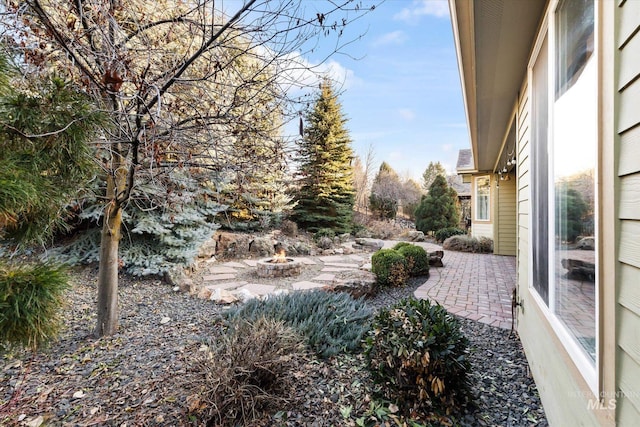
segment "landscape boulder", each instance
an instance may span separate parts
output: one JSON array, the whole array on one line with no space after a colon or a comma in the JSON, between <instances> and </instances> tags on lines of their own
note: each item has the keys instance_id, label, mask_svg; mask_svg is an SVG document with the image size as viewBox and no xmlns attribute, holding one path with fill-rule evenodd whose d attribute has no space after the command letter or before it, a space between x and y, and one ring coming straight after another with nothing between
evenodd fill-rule
<instances>
[{"instance_id":1,"label":"landscape boulder","mask_svg":"<svg viewBox=\"0 0 640 427\"><path fill-rule=\"evenodd\" d=\"M584 237L580 239L579 239L576 246L577 249L586 250L595 250L595 242L594 237Z\"/></svg>"},{"instance_id":2,"label":"landscape boulder","mask_svg":"<svg viewBox=\"0 0 640 427\"><path fill-rule=\"evenodd\" d=\"M439 250L437 251L428 252L429 261L429 265L433 267L443 267L443 263L442 259L444 255L444 251Z\"/></svg>"},{"instance_id":3,"label":"landscape boulder","mask_svg":"<svg viewBox=\"0 0 640 427\"><path fill-rule=\"evenodd\" d=\"M370 238L356 238L353 247L356 249L362 249L372 251L376 251L383 248L384 244L382 240Z\"/></svg>"},{"instance_id":4,"label":"landscape boulder","mask_svg":"<svg viewBox=\"0 0 640 427\"><path fill-rule=\"evenodd\" d=\"M253 256L258 256L262 257L266 256L270 256L274 254L274 247L277 242L272 239L273 238L266 236L268 237L259 237L255 238L250 242L249 247L249 254Z\"/></svg>"},{"instance_id":5,"label":"landscape boulder","mask_svg":"<svg viewBox=\"0 0 640 427\"><path fill-rule=\"evenodd\" d=\"M407 237L410 241L415 242L421 242L425 241L425 236L423 232L421 231L412 230L407 233Z\"/></svg>"}]
</instances>

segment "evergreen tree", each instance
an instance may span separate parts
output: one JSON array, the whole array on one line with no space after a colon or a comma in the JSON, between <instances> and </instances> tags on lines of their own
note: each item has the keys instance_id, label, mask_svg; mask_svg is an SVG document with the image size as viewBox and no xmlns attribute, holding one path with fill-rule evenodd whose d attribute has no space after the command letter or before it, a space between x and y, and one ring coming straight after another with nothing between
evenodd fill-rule
<instances>
[{"instance_id":1,"label":"evergreen tree","mask_svg":"<svg viewBox=\"0 0 640 427\"><path fill-rule=\"evenodd\" d=\"M306 125L299 150L300 160L300 187L296 197L297 204L293 216L300 226L310 231L316 231L322 228L330 228L338 232L349 232L352 227L353 211L355 196L351 163L353 156L349 134L345 127L346 119L343 114L337 96L326 78L321 85L319 94L313 106L306 114Z\"/></svg>"},{"instance_id":2,"label":"evergreen tree","mask_svg":"<svg viewBox=\"0 0 640 427\"><path fill-rule=\"evenodd\" d=\"M565 183L563 183L556 188L556 233L561 240L568 242L574 242L579 235L583 233L583 226L584 218L588 210L588 206L581 194L575 188L571 188Z\"/></svg>"},{"instance_id":3,"label":"evergreen tree","mask_svg":"<svg viewBox=\"0 0 640 427\"><path fill-rule=\"evenodd\" d=\"M33 81L27 78L17 79L10 84L5 60L0 57L0 165L0 234L19 243L42 242L59 230L65 228L66 207L96 172L89 143L105 120L86 96L77 91L73 86L56 77Z\"/></svg>"},{"instance_id":4,"label":"evergreen tree","mask_svg":"<svg viewBox=\"0 0 640 427\"><path fill-rule=\"evenodd\" d=\"M432 163L434 162L429 162L429 164L425 170L422 175L423 180L422 185L424 190L428 192L432 184L437 176L441 176L446 177L446 171L440 162Z\"/></svg>"},{"instance_id":5,"label":"evergreen tree","mask_svg":"<svg viewBox=\"0 0 640 427\"><path fill-rule=\"evenodd\" d=\"M429 189L428 195L422 196L420 204L415 212L416 222L416 228L425 233L437 231L444 228L458 226L459 220L459 213L457 207L457 194L453 188L449 187L444 176L438 174Z\"/></svg>"},{"instance_id":6,"label":"evergreen tree","mask_svg":"<svg viewBox=\"0 0 640 427\"><path fill-rule=\"evenodd\" d=\"M380 167L377 175L374 180L370 197L370 205L372 212L376 214L382 219L394 219L397 213L399 202L402 196L402 185L398 174L384 161Z\"/></svg>"}]
</instances>

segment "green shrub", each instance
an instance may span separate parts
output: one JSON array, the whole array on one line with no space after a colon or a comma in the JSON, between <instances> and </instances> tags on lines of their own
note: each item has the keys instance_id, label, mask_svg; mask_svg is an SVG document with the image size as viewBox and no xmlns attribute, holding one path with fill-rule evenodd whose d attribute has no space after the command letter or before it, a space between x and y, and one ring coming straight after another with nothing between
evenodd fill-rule
<instances>
[{"instance_id":1,"label":"green shrub","mask_svg":"<svg viewBox=\"0 0 640 427\"><path fill-rule=\"evenodd\" d=\"M459 228L455 227L447 227L449 228L444 228L436 231L435 233L435 237L436 241L441 243L442 242L448 238L455 235L466 235L465 231Z\"/></svg>"},{"instance_id":2,"label":"green shrub","mask_svg":"<svg viewBox=\"0 0 640 427\"><path fill-rule=\"evenodd\" d=\"M191 394L189 405L194 415L207 419L206 425L224 426L251 425L255 415L263 411L273 411L280 410L288 405L292 396L294 375L305 354L303 341L300 336L281 322L260 318L253 322L241 320L232 324L218 338L213 340L205 351L198 352L194 361L195 378L189 381L189 386L194 388L196 393Z\"/></svg>"},{"instance_id":3,"label":"green shrub","mask_svg":"<svg viewBox=\"0 0 640 427\"><path fill-rule=\"evenodd\" d=\"M453 236L447 239L443 242L443 249L448 250L464 252L483 253L493 253L493 240L485 237L478 239L474 237L457 235L458 236Z\"/></svg>"},{"instance_id":4,"label":"green shrub","mask_svg":"<svg viewBox=\"0 0 640 427\"><path fill-rule=\"evenodd\" d=\"M407 262L407 266L410 276L419 276L427 274L429 270L429 259L426 250L420 246L408 244L403 244L404 242L397 244L394 249L404 256ZM402 244L399 248L396 247Z\"/></svg>"},{"instance_id":5,"label":"green shrub","mask_svg":"<svg viewBox=\"0 0 640 427\"><path fill-rule=\"evenodd\" d=\"M330 293L319 290L314 291L298 292L271 296L266 300L252 299L240 307L228 311L225 315L229 320L242 319L253 321L261 317L265 317L283 322L294 329L305 338L307 343L320 357L327 358L341 352L354 352L360 349L361 341L369 326L372 313L362 300L356 300L346 293Z\"/></svg>"},{"instance_id":6,"label":"green shrub","mask_svg":"<svg viewBox=\"0 0 640 427\"><path fill-rule=\"evenodd\" d=\"M63 294L68 287L68 279L65 268L51 264L36 264L19 266L0 264L0 343L21 345L34 350L48 343L56 337L62 325L60 311L64 304Z\"/></svg>"},{"instance_id":7,"label":"green shrub","mask_svg":"<svg viewBox=\"0 0 640 427\"><path fill-rule=\"evenodd\" d=\"M411 243L407 242L399 242L391 249L398 250L403 247L412 246L413 246Z\"/></svg>"},{"instance_id":8,"label":"green shrub","mask_svg":"<svg viewBox=\"0 0 640 427\"><path fill-rule=\"evenodd\" d=\"M435 408L447 410L458 404L464 404L470 396L468 377L470 366L468 351L469 342L462 332L458 321L438 304L433 304L428 300L418 300L411 298L401 301L390 308L381 310L375 318L372 327L365 340L365 352L372 377L386 397L397 402L406 410Z\"/></svg>"},{"instance_id":9,"label":"green shrub","mask_svg":"<svg viewBox=\"0 0 640 427\"><path fill-rule=\"evenodd\" d=\"M332 240L334 239L336 235L334 230L327 228L321 228L323 229L319 229L315 234L314 232L314 241L318 242L319 241L323 238L328 238Z\"/></svg>"},{"instance_id":10,"label":"green shrub","mask_svg":"<svg viewBox=\"0 0 640 427\"><path fill-rule=\"evenodd\" d=\"M392 249L381 249L374 253L372 257L372 272L376 275L377 281L380 285L387 286L401 286L405 285L409 276L409 271L407 261L404 256L397 251Z\"/></svg>"}]
</instances>

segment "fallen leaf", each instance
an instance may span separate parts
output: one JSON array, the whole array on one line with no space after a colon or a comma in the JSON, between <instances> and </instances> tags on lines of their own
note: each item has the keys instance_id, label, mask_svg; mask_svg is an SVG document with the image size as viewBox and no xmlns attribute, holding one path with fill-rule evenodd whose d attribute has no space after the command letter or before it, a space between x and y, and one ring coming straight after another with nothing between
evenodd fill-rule
<instances>
[{"instance_id":1,"label":"fallen leaf","mask_svg":"<svg viewBox=\"0 0 640 427\"><path fill-rule=\"evenodd\" d=\"M26 422L25 425L28 427L37 427L41 426L44 422L44 418L42 416L38 416Z\"/></svg>"}]
</instances>

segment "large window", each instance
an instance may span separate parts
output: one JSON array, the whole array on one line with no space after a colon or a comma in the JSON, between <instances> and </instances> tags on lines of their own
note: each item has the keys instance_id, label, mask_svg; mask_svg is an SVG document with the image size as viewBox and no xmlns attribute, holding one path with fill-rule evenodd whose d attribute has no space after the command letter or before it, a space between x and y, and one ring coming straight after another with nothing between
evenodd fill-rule
<instances>
[{"instance_id":1,"label":"large window","mask_svg":"<svg viewBox=\"0 0 640 427\"><path fill-rule=\"evenodd\" d=\"M490 210L490 180L489 176L476 177L476 220L484 221L488 221L490 218L489 214Z\"/></svg>"},{"instance_id":2,"label":"large window","mask_svg":"<svg viewBox=\"0 0 640 427\"><path fill-rule=\"evenodd\" d=\"M594 374L596 359L596 332L597 246L595 181L597 160L597 66L594 51L594 0L560 0L550 22L549 36L545 35L532 68L532 211L532 286L548 309L561 338L580 367Z\"/></svg>"}]
</instances>

